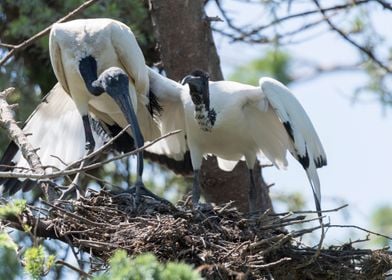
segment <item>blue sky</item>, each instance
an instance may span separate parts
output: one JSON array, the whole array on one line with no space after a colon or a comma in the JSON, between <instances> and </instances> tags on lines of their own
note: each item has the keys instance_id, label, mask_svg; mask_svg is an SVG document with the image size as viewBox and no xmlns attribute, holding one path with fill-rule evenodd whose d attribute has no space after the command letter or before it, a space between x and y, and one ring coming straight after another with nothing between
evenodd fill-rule
<instances>
[{"instance_id":1,"label":"blue sky","mask_svg":"<svg viewBox=\"0 0 392 280\"><path fill-rule=\"evenodd\" d=\"M351 99L354 89L365 82L365 76L357 72L342 72L324 75L319 78L304 82L292 83L290 87L309 115L315 126L327 153L329 165L319 170L322 187L323 203L323 209L338 207L345 202L350 203L344 217L341 213L329 215L332 223L355 224L373 230L369 222L371 212L378 207L386 204L390 205L392 198L392 188L390 180L392 151L391 147L392 139L392 118L388 108L384 113L379 103L371 101L353 103ZM284 47L295 58L303 59L327 66L355 61L358 54L356 50L339 38L337 34L329 32L325 26L316 31L324 35L300 43ZM277 184L271 189L272 193L300 191L306 199L308 209L314 209L312 194L304 171L295 160L290 160L288 171L279 171L274 168L265 169L265 177L269 183L275 182ZM263 55L265 47L258 45L251 45L231 42L215 34L217 47L225 77L229 76L235 68ZM235 1L230 1L229 9L236 12L231 14L241 23L256 21L264 15L260 5L254 5L245 6ZM384 34L388 34L386 28L392 24L392 19L384 16L380 13L374 18L378 30ZM348 233L340 231L328 234L331 241L345 241ZM207 12L210 17L219 14L213 6L209 6ZM391 45L390 37L385 43Z\"/></svg>"}]
</instances>

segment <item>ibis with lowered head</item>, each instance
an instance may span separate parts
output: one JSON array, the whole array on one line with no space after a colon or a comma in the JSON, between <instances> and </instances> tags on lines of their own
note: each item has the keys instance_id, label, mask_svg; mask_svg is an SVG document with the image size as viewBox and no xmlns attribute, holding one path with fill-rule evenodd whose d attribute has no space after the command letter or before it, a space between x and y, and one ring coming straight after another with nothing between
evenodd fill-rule
<instances>
[{"instance_id":1,"label":"ibis with lowered head","mask_svg":"<svg viewBox=\"0 0 392 280\"><path fill-rule=\"evenodd\" d=\"M41 105L27 122L25 131L32 133L31 139L35 147L39 148L38 153L44 166L47 162L56 167L64 167L64 157L71 161L83 157L76 146L68 147L67 139L62 139L64 135L81 138L84 133L85 143L85 154L93 152L98 137L92 128L91 114L107 127L115 127L124 128L131 124L127 132L132 138L128 148L136 145L137 149L143 145L144 139L148 140L155 139L160 133L152 115L154 103L149 105L149 78L143 54L131 30L125 25L115 20L103 19L81 19L53 25L49 38L50 57L54 72L59 82L45 100L51 103ZM138 199L140 192L145 191L149 193L145 188L142 181L143 165L143 152L138 152L137 157L137 165L136 198ZM39 136L52 133L47 130L53 128L57 123L65 126L56 130L57 134L53 133L55 137L51 147L41 146ZM75 135L76 129L68 129L69 126L80 127L81 123L83 127L82 134ZM68 120L54 121L57 110L59 119L63 119L67 114L73 116ZM10 159L16 148L12 147L5 159ZM75 108L79 115L80 121L76 121L75 114ZM12 159L16 165L20 165L17 159ZM75 189L72 185L65 193ZM75 156L70 155L75 150ZM74 107L70 102L71 97Z\"/></svg>"}]
</instances>

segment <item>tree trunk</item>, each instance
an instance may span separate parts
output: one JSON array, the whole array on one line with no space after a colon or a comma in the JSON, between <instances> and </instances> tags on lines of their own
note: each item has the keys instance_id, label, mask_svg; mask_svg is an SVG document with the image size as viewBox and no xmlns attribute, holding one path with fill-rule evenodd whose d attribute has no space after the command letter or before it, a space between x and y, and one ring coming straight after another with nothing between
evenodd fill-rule
<instances>
[{"instance_id":1,"label":"tree trunk","mask_svg":"<svg viewBox=\"0 0 392 280\"><path fill-rule=\"evenodd\" d=\"M213 39L209 21L204 11L204 0L148 0L153 27L158 44L162 62L168 77L174 80L179 80L192 71L196 69L200 69L208 71L212 80L224 80L220 66L220 62ZM210 202L220 203L231 201L235 201L235 205L242 211L248 211L248 187L250 183L249 175L245 162L240 162L232 172L224 172L218 168L215 158L210 157L208 160L204 160L201 171L201 184L202 192L206 200ZM262 211L272 207L270 198L268 188L261 176L261 170L257 162L254 171L255 169L255 181L261 186L258 190L257 206Z\"/></svg>"}]
</instances>

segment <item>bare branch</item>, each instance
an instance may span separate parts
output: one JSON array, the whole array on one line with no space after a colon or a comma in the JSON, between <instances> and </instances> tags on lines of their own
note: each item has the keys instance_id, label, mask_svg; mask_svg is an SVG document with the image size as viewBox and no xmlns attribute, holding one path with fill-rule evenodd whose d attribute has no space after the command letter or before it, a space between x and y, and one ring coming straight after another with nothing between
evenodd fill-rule
<instances>
[{"instance_id":1,"label":"bare branch","mask_svg":"<svg viewBox=\"0 0 392 280\"><path fill-rule=\"evenodd\" d=\"M250 37L261 32L261 31L266 29L277 25L292 19L301 18L305 16L313 15L318 13L321 11L325 13L331 11L336 11L343 10L348 8L355 7L374 1L371 0L348 1L348 3L332 6L331 7L313 10L292 14L284 17L278 18L272 21L267 24L255 27L251 30L247 32L243 32L243 28L236 26L228 16L226 12L223 8L219 0L215 0L216 4L224 19L227 23L230 28L234 30L240 34L240 36L236 36L232 35L233 39L235 38L235 41L240 41L251 40L247 37ZM265 43L264 39L260 39L261 43Z\"/></svg>"},{"instance_id":2,"label":"bare branch","mask_svg":"<svg viewBox=\"0 0 392 280\"><path fill-rule=\"evenodd\" d=\"M35 172L40 173L44 173L40 160L35 150L28 141L21 128L19 127L14 119L13 114L11 107L6 100L7 96L15 90L14 88L9 88L4 91L0 93L0 125L9 132L10 137L20 148L24 158L25 158L29 165Z\"/></svg>"},{"instance_id":3,"label":"bare branch","mask_svg":"<svg viewBox=\"0 0 392 280\"><path fill-rule=\"evenodd\" d=\"M154 144L159 141L165 138L180 132L180 129L175 131L171 132L164 135L135 150L119 155L103 161L85 166L81 168L67 169L67 167L63 170L49 173L45 174L40 174L34 173L28 174L24 172L0 172L0 177L5 178L28 178L34 180L38 180L51 179L66 176L93 169L100 167L110 162L118 160L123 158L128 157L146 149Z\"/></svg>"},{"instance_id":4,"label":"bare branch","mask_svg":"<svg viewBox=\"0 0 392 280\"><path fill-rule=\"evenodd\" d=\"M382 62L376 57L372 51L367 48L360 45L352 39L350 38L348 34L345 33L334 24L327 16L325 12L321 7L318 0L313 0L313 1L318 8L323 17L325 21L330 27L330 28L338 33L342 38L361 51L365 54L372 60L380 67L389 73L392 72L392 69L390 68Z\"/></svg>"},{"instance_id":5,"label":"bare branch","mask_svg":"<svg viewBox=\"0 0 392 280\"><path fill-rule=\"evenodd\" d=\"M30 45L35 41L44 36L49 32L53 24L52 24L43 30L37 33L28 39L17 45L2 44L2 46L10 47L12 49L1 59L0 63L0 66L4 64L11 57L18 51L23 49ZM72 11L68 14L57 21L54 23L58 23L63 22L68 20L77 14L90 6L100 0L89 0L82 4L74 10Z\"/></svg>"}]
</instances>

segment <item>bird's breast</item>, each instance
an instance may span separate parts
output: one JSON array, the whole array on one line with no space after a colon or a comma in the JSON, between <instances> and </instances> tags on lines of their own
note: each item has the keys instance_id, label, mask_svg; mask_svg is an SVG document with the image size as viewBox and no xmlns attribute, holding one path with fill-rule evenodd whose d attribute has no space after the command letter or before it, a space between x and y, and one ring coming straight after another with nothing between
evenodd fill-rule
<instances>
[{"instance_id":1,"label":"bird's breast","mask_svg":"<svg viewBox=\"0 0 392 280\"><path fill-rule=\"evenodd\" d=\"M216 109L216 120L214 125L208 130L203 130L198 120L194 116L194 114L186 113L187 137L190 147L194 145L205 154L211 153L228 160L238 160L245 154L246 154L251 150L257 152L257 147L254 141L249 127L244 115L240 112L229 112Z\"/></svg>"}]
</instances>

